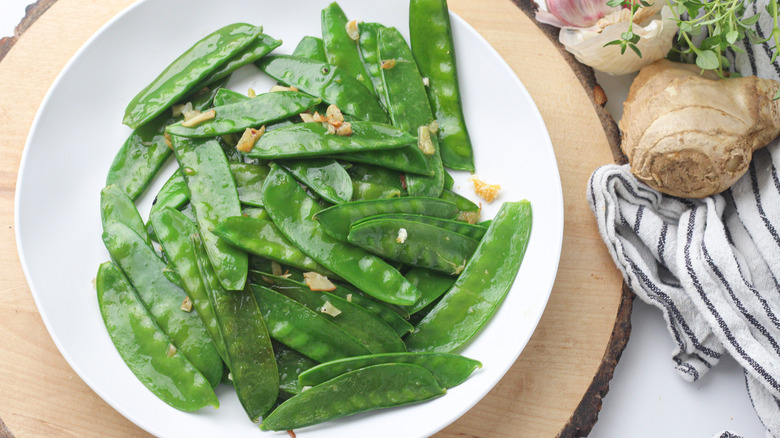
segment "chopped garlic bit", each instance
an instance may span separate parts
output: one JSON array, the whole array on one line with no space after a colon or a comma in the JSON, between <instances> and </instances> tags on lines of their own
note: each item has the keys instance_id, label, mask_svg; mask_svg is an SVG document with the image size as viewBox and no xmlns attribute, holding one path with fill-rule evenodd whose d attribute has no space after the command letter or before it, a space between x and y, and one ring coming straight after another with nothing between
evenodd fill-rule
<instances>
[{"instance_id":1,"label":"chopped garlic bit","mask_svg":"<svg viewBox=\"0 0 780 438\"><path fill-rule=\"evenodd\" d=\"M176 354L177 350L176 346L172 345L174 344L169 344L168 346L167 353L166 353L169 358L174 356Z\"/></svg>"},{"instance_id":2,"label":"chopped garlic bit","mask_svg":"<svg viewBox=\"0 0 780 438\"><path fill-rule=\"evenodd\" d=\"M384 69L392 69L396 64L396 60L394 59L390 59L388 60L384 60L381 65L381 68Z\"/></svg>"},{"instance_id":3,"label":"chopped garlic bit","mask_svg":"<svg viewBox=\"0 0 780 438\"><path fill-rule=\"evenodd\" d=\"M343 136L349 136L353 133L352 126L349 122L344 122L343 124L336 129L336 135Z\"/></svg>"},{"instance_id":4,"label":"chopped garlic bit","mask_svg":"<svg viewBox=\"0 0 780 438\"><path fill-rule=\"evenodd\" d=\"M312 386L304 386L301 388L301 392L307 391L308 390L312 388Z\"/></svg>"},{"instance_id":5,"label":"chopped garlic bit","mask_svg":"<svg viewBox=\"0 0 780 438\"><path fill-rule=\"evenodd\" d=\"M359 33L358 25L357 20L353 20L346 23L345 28L349 37L354 41L358 41L360 36Z\"/></svg>"},{"instance_id":6,"label":"chopped garlic bit","mask_svg":"<svg viewBox=\"0 0 780 438\"><path fill-rule=\"evenodd\" d=\"M271 87L270 92L289 91L299 91L298 87L292 86L287 87L285 86L279 85L275 85Z\"/></svg>"},{"instance_id":7,"label":"chopped garlic bit","mask_svg":"<svg viewBox=\"0 0 780 438\"><path fill-rule=\"evenodd\" d=\"M435 120L428 125L428 130L429 130L431 134L437 134L439 129L439 125L437 121Z\"/></svg>"},{"instance_id":8,"label":"chopped garlic bit","mask_svg":"<svg viewBox=\"0 0 780 438\"><path fill-rule=\"evenodd\" d=\"M332 104L328 106L326 111L327 123L337 126L344 122L344 117L342 111L336 105Z\"/></svg>"},{"instance_id":9,"label":"chopped garlic bit","mask_svg":"<svg viewBox=\"0 0 780 438\"><path fill-rule=\"evenodd\" d=\"M233 379L232 372L229 372L227 378L229 381L233 381Z\"/></svg>"},{"instance_id":10,"label":"chopped garlic bit","mask_svg":"<svg viewBox=\"0 0 780 438\"><path fill-rule=\"evenodd\" d=\"M320 114L316 110L312 117L313 122L327 123L328 120L326 116Z\"/></svg>"},{"instance_id":11,"label":"chopped garlic bit","mask_svg":"<svg viewBox=\"0 0 780 438\"><path fill-rule=\"evenodd\" d=\"M189 112L193 111L193 106L191 102L186 102L188 103L173 105L172 108L172 116L174 117L178 117L187 112Z\"/></svg>"},{"instance_id":12,"label":"chopped garlic bit","mask_svg":"<svg viewBox=\"0 0 780 438\"><path fill-rule=\"evenodd\" d=\"M336 287L327 277L315 272L306 272L303 274L304 278L304 283L313 291L332 291L336 289Z\"/></svg>"},{"instance_id":13,"label":"chopped garlic bit","mask_svg":"<svg viewBox=\"0 0 780 438\"><path fill-rule=\"evenodd\" d=\"M330 316L335 317L342 313L339 309L334 306L328 301L326 301L320 310L320 312L324 313Z\"/></svg>"},{"instance_id":14,"label":"chopped garlic bit","mask_svg":"<svg viewBox=\"0 0 780 438\"><path fill-rule=\"evenodd\" d=\"M252 150L253 146L257 141L265 132L265 124L260 129L248 128L246 129L236 145L236 149L241 152L247 153Z\"/></svg>"},{"instance_id":15,"label":"chopped garlic bit","mask_svg":"<svg viewBox=\"0 0 780 438\"><path fill-rule=\"evenodd\" d=\"M407 230L404 228L400 228L397 235L396 242L400 244L403 244L406 240L408 236Z\"/></svg>"},{"instance_id":16,"label":"chopped garlic bit","mask_svg":"<svg viewBox=\"0 0 780 438\"><path fill-rule=\"evenodd\" d=\"M96 290L96 278L93 278L91 281L93 289L94 290Z\"/></svg>"},{"instance_id":17,"label":"chopped garlic bit","mask_svg":"<svg viewBox=\"0 0 780 438\"><path fill-rule=\"evenodd\" d=\"M311 113L305 112L303 113L301 113L300 116L303 122L306 123L310 123L315 121L313 116Z\"/></svg>"},{"instance_id":18,"label":"chopped garlic bit","mask_svg":"<svg viewBox=\"0 0 780 438\"><path fill-rule=\"evenodd\" d=\"M191 312L193 308L193 305L191 301L189 296L187 296L183 301L180 308L183 311L187 312Z\"/></svg>"},{"instance_id":19,"label":"chopped garlic bit","mask_svg":"<svg viewBox=\"0 0 780 438\"><path fill-rule=\"evenodd\" d=\"M173 149L172 144L171 137L169 133L170 132L165 131L163 137L165 144L171 149Z\"/></svg>"},{"instance_id":20,"label":"chopped garlic bit","mask_svg":"<svg viewBox=\"0 0 780 438\"><path fill-rule=\"evenodd\" d=\"M427 87L430 85L430 82L428 77L423 77L422 80L424 86Z\"/></svg>"},{"instance_id":21,"label":"chopped garlic bit","mask_svg":"<svg viewBox=\"0 0 780 438\"><path fill-rule=\"evenodd\" d=\"M470 224L475 224L479 221L480 215L480 211L460 211L455 219L460 221L464 221Z\"/></svg>"},{"instance_id":22,"label":"chopped garlic bit","mask_svg":"<svg viewBox=\"0 0 780 438\"><path fill-rule=\"evenodd\" d=\"M187 167L186 166L183 170L186 175L194 175L196 172L193 168Z\"/></svg>"},{"instance_id":23,"label":"chopped garlic bit","mask_svg":"<svg viewBox=\"0 0 780 438\"><path fill-rule=\"evenodd\" d=\"M335 125L327 124L327 133L333 135L337 134L336 133L336 128L333 126Z\"/></svg>"},{"instance_id":24,"label":"chopped garlic bit","mask_svg":"<svg viewBox=\"0 0 780 438\"><path fill-rule=\"evenodd\" d=\"M201 123L216 117L216 112L213 108L203 113L194 110L189 112L184 113L184 121L182 122L182 126L187 127L192 127L196 126Z\"/></svg>"},{"instance_id":25,"label":"chopped garlic bit","mask_svg":"<svg viewBox=\"0 0 780 438\"><path fill-rule=\"evenodd\" d=\"M281 266L278 262L272 261L271 264L271 271L273 275L277 276L281 276L283 272Z\"/></svg>"},{"instance_id":26,"label":"chopped garlic bit","mask_svg":"<svg viewBox=\"0 0 780 438\"><path fill-rule=\"evenodd\" d=\"M500 189L500 185L496 184L489 184L475 177L471 177L470 179L474 185L475 193L489 203L495 199L498 194Z\"/></svg>"},{"instance_id":27,"label":"chopped garlic bit","mask_svg":"<svg viewBox=\"0 0 780 438\"><path fill-rule=\"evenodd\" d=\"M254 89L250 87L248 90L248 94L247 92L248 97L253 98L257 96L257 95Z\"/></svg>"},{"instance_id":28,"label":"chopped garlic bit","mask_svg":"<svg viewBox=\"0 0 780 438\"><path fill-rule=\"evenodd\" d=\"M431 133L429 129L428 125L423 125L418 128L418 148L426 155L434 155L436 152L433 142L431 138Z\"/></svg>"},{"instance_id":29,"label":"chopped garlic bit","mask_svg":"<svg viewBox=\"0 0 780 438\"><path fill-rule=\"evenodd\" d=\"M352 296L354 296L350 293L346 295L346 299L348 302L352 302Z\"/></svg>"}]
</instances>

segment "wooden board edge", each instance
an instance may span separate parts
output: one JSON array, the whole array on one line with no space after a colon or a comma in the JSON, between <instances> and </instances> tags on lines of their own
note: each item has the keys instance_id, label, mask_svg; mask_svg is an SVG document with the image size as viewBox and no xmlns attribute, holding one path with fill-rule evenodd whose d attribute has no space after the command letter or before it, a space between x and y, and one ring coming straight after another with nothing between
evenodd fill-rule
<instances>
[{"instance_id":1,"label":"wooden board edge","mask_svg":"<svg viewBox=\"0 0 780 438\"><path fill-rule=\"evenodd\" d=\"M15 438L13 434L11 432L6 426L2 420L1 418L0 420L0 438Z\"/></svg>"},{"instance_id":2,"label":"wooden board edge","mask_svg":"<svg viewBox=\"0 0 780 438\"><path fill-rule=\"evenodd\" d=\"M15 28L13 36L7 37L0 39L0 61L2 61L5 56L10 50L22 34L47 10L58 0L37 0L36 2L27 6L25 10L25 15L20 22Z\"/></svg>"}]
</instances>

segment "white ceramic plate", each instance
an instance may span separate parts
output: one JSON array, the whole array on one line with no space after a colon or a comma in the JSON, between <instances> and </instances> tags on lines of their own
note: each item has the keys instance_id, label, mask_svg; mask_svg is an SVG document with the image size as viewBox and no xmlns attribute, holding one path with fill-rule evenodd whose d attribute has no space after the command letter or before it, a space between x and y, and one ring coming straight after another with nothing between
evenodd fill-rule
<instances>
[{"instance_id":1,"label":"white ceramic plate","mask_svg":"<svg viewBox=\"0 0 780 438\"><path fill-rule=\"evenodd\" d=\"M131 130L120 123L126 103L172 60L201 37L226 24L239 21L262 24L266 33L286 42L277 52L289 54L303 35L320 35L320 11L330 0L273 1L269 0L235 0L216 3L208 0L150 0L138 2L105 25L79 51L60 74L43 101L29 135L18 178L15 216L18 247L23 267L41 315L60 352L83 380L113 407L142 428L157 436L287 436L283 433L263 433L244 415L233 390L222 384L217 390L222 407L189 414L172 409L149 392L124 365L104 328L92 283L99 264L109 258L100 238L99 194L111 161ZM527 253L511 292L490 323L461 353L484 364L470 379L435 401L359 415L302 430L299 437L407 437L431 435L457 419L480 400L504 375L527 343L545 307L557 271L563 232L562 190L554 154L545 126L531 98L508 66L479 34L456 15L452 20L466 118L475 149L478 177L503 186L498 200L483 207L483 218L493 217L502 201L530 199L535 220ZM395 26L408 38L408 10L405 1L371 2L360 0L339 1L349 17ZM228 86L238 91L267 90L273 82L250 65L235 74ZM142 216L146 217L151 200L172 168L170 164L138 203ZM476 201L466 173L455 173L456 190Z\"/></svg>"}]
</instances>

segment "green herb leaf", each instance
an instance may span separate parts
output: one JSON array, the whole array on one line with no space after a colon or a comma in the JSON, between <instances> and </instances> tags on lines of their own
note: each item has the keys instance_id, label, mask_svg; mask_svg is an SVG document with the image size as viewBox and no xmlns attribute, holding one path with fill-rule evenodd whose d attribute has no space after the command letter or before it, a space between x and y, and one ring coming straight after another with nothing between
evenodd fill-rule
<instances>
[{"instance_id":1,"label":"green herb leaf","mask_svg":"<svg viewBox=\"0 0 780 438\"><path fill-rule=\"evenodd\" d=\"M718 69L719 65L719 59L717 55L714 51L710 50L704 50L698 52L696 60L696 65L705 70L713 70Z\"/></svg>"},{"instance_id":2,"label":"green herb leaf","mask_svg":"<svg viewBox=\"0 0 780 438\"><path fill-rule=\"evenodd\" d=\"M739 33L736 29L726 33L725 37L726 41L730 44L734 44L738 39L739 37Z\"/></svg>"}]
</instances>

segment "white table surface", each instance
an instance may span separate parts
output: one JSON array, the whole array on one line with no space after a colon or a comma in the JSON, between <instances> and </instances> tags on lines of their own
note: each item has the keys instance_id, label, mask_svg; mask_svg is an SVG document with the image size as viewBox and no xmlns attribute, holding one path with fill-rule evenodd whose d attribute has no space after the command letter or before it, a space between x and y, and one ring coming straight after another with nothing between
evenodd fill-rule
<instances>
[{"instance_id":1,"label":"white table surface","mask_svg":"<svg viewBox=\"0 0 780 438\"><path fill-rule=\"evenodd\" d=\"M737 363L726 354L717 366L698 382L691 384L684 382L674 371L671 356L674 347L659 310L637 299L634 303L631 335L627 346L617 366L597 422L589 436L594 438L607 437L710 437L727 429L746 438L764 437L765 431L754 412L745 388L743 373ZM607 107L617 120L622 111L622 104L631 82L631 76L613 77L597 74L597 78L610 99ZM0 0L0 37L13 35L14 28L24 16L25 7L32 0Z\"/></svg>"}]
</instances>

